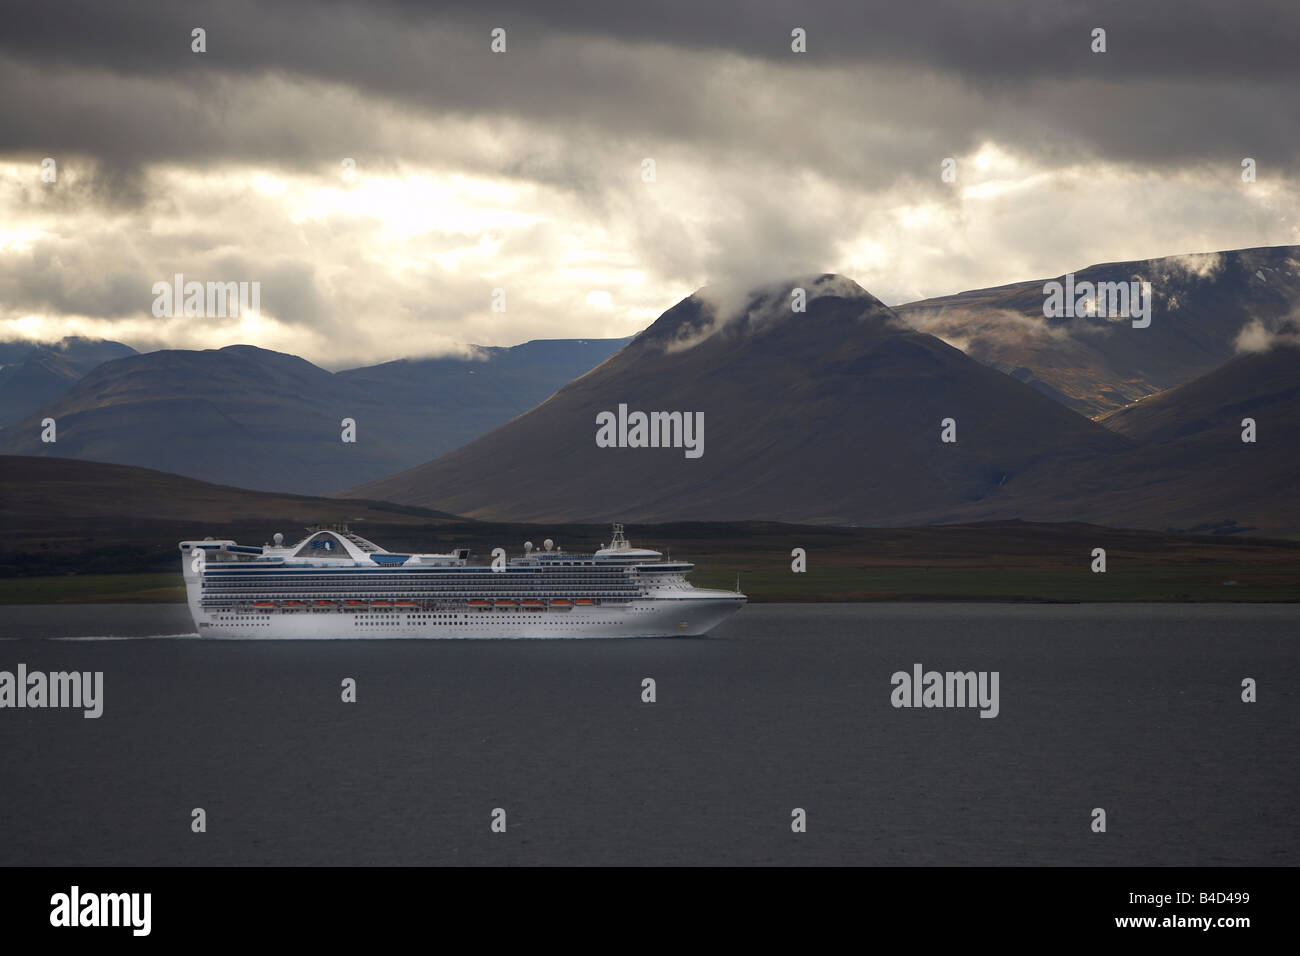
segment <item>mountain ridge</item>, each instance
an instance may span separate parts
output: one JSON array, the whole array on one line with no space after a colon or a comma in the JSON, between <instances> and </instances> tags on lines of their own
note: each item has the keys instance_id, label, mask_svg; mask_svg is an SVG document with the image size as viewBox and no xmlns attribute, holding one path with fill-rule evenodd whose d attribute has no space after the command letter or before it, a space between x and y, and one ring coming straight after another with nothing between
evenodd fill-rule
<instances>
[{"instance_id":1,"label":"mountain ridge","mask_svg":"<svg viewBox=\"0 0 1300 956\"><path fill-rule=\"evenodd\" d=\"M868 428L889 436L875 444L907 449L913 467L927 471L940 494L954 505L990 494L1007 476L1044 454L1088 454L1125 445L1127 440L1060 406L932 336L912 329L877 299L844 277L825 273L808 286L800 279L770 285L734 309L718 308L702 290L676 304L610 360L556 392L547 402L451 454L406 472L342 492L414 503L438 500L447 511L502 520L613 519L639 520L746 519L858 523L925 506L934 489L918 489L903 467L867 470L872 451L858 456L863 483L843 471L800 475L797 461L810 459L820 435L831 443L848 471L859 417L866 411ZM700 461L684 461L674 449L596 448L595 415L622 405L636 409L705 411L707 450ZM1038 438L1028 443L996 426L1000 415L1017 416ZM940 443L941 421L953 415L964 420L962 437L954 446ZM535 478L524 485L507 478L511 459L523 460ZM807 312L789 311L790 293L801 287L807 294ZM793 494L800 485L808 491L803 504Z\"/></svg>"},{"instance_id":2,"label":"mountain ridge","mask_svg":"<svg viewBox=\"0 0 1300 956\"><path fill-rule=\"evenodd\" d=\"M1017 282L897 305L895 309L906 322L952 341L977 360L1006 372L1088 416L1100 416L1144 397L1196 378L1234 357L1241 332L1255 321L1273 328L1300 313L1300 245L1282 245L1094 264L1070 273L1076 282L1123 282L1137 279L1152 283L1151 327L1136 330L1126 321L1111 321L1099 316L1044 318L1044 284L1064 281L1068 275Z\"/></svg>"},{"instance_id":3,"label":"mountain ridge","mask_svg":"<svg viewBox=\"0 0 1300 956\"><path fill-rule=\"evenodd\" d=\"M539 340L473 360L421 359L331 373L295 355L242 344L204 350L160 350L110 361L93 369L56 400L0 432L0 453L54 455L140 466L259 490L319 493L395 471L455 447L531 408L573 377L601 361L624 340L584 340ZM47 416L57 421L57 442L42 442L40 421ZM353 421L355 442L343 442L346 419ZM549 356L546 362L533 361L534 352Z\"/></svg>"}]
</instances>

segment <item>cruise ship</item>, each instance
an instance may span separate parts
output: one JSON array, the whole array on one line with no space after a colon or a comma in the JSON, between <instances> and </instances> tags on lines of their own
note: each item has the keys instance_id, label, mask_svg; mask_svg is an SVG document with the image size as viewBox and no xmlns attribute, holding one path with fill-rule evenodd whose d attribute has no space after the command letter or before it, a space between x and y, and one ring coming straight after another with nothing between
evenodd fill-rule
<instances>
[{"instance_id":1,"label":"cruise ship","mask_svg":"<svg viewBox=\"0 0 1300 956\"><path fill-rule=\"evenodd\" d=\"M309 528L305 537L289 546L277 532L272 545L246 546L227 539L179 542L189 605L200 637L245 639L426 638L540 638L700 636L746 604L746 596L738 591L699 589L685 580L694 565L665 559L659 551L632 547L618 523L609 544L590 554L567 553L547 539L540 550L525 542L522 555L511 558L500 548L493 550L491 565L470 564L468 549L432 554L392 553L342 526Z\"/></svg>"}]
</instances>

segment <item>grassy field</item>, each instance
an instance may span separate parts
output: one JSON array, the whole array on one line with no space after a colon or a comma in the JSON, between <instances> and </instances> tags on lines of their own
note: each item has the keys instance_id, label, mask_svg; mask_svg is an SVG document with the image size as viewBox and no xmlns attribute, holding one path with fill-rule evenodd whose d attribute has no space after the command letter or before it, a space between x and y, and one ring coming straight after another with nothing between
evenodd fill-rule
<instances>
[{"instance_id":1,"label":"grassy field","mask_svg":"<svg viewBox=\"0 0 1300 956\"><path fill-rule=\"evenodd\" d=\"M757 522L688 522L627 525L630 541L697 564L693 584L732 588L739 573L743 590L755 601L986 600L1021 601L1300 601L1300 540L1271 540L1233 532L1233 520L1217 520L1197 533L1123 530L1079 523L990 522L905 528L836 527ZM249 492L124 466L66 460L6 456L0 490L0 603L123 602L184 602L177 541L211 536L259 546L279 530L293 541L310 523L343 521L387 550L399 553L468 548L480 562L498 546L517 556L526 540L539 544L550 537L571 552L587 552L609 540L609 524L526 524L477 521L384 503ZM1091 554L1097 547L1106 550L1107 573L1090 573ZM798 547L807 552L807 573L793 573L791 552Z\"/></svg>"},{"instance_id":2,"label":"grassy field","mask_svg":"<svg viewBox=\"0 0 1300 956\"><path fill-rule=\"evenodd\" d=\"M185 603L185 591L181 573L64 575L40 577L0 579L0 604L106 603L111 602L136 603Z\"/></svg>"},{"instance_id":3,"label":"grassy field","mask_svg":"<svg viewBox=\"0 0 1300 956\"><path fill-rule=\"evenodd\" d=\"M666 550L699 566L690 579L698 587L733 588L738 574L742 590L756 601L1300 601L1300 545L1296 542L1164 535L1071 525L1010 524L938 528L813 528L794 525L658 525L633 534L633 542ZM178 571L153 574L68 574L0 579L0 604L94 604L98 602L184 602L186 594ZM381 537L392 548L435 548L460 541L482 555L498 544L517 554L524 537L539 538L537 529L507 525L463 525L455 529L393 530L394 541ZM570 527L563 538L576 550L600 543L586 540L586 528ZM1104 575L1088 570L1093 546L1105 547L1109 562ZM790 551L800 545L807 552L807 572L792 572Z\"/></svg>"},{"instance_id":4,"label":"grassy field","mask_svg":"<svg viewBox=\"0 0 1300 956\"><path fill-rule=\"evenodd\" d=\"M1294 569L1261 567L1242 574L1240 567L1153 567L1133 566L1093 575L1088 569L972 568L833 568L796 574L789 570L712 568L692 574L691 581L700 587L734 588L738 570L742 590L754 601L919 601L942 600L1060 602L1223 601L1300 601L1300 577Z\"/></svg>"}]
</instances>

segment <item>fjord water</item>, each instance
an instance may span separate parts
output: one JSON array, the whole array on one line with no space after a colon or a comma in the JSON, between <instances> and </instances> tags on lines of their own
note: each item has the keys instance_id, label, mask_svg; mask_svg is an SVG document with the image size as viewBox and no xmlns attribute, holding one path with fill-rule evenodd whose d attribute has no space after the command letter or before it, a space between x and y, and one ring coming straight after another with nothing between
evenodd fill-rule
<instances>
[{"instance_id":1,"label":"fjord water","mask_svg":"<svg viewBox=\"0 0 1300 956\"><path fill-rule=\"evenodd\" d=\"M0 607L0 669L103 671L104 716L87 720L76 710L0 709L0 864L894 864L1275 865L1300 863L1297 605L1124 605L843 604L750 606L702 640L229 642L198 640L184 606ZM999 715L981 719L978 709L895 709L890 676L918 663L927 670L999 672ZM806 809L807 833L791 833L792 809ZM1258 703L1242 703L1241 682L1258 681ZM206 810L207 832L191 833L191 811ZM341 702L341 681L357 680L356 703ZM507 833L490 831L493 809L506 810ZM1091 832L1093 808L1106 809L1106 833ZM642 679L654 678L657 702L642 702Z\"/></svg>"}]
</instances>

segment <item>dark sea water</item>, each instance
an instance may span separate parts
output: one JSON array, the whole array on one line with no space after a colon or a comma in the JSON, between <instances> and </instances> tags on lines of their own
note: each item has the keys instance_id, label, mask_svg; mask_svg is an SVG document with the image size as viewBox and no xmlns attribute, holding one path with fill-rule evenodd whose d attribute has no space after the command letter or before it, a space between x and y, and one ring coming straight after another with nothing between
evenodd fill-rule
<instances>
[{"instance_id":1,"label":"dark sea water","mask_svg":"<svg viewBox=\"0 0 1300 956\"><path fill-rule=\"evenodd\" d=\"M184 606L0 607L0 669L104 671L104 715L89 721L78 711L0 709L0 864L1295 864L1300 861L1300 606L751 605L704 640L226 642L197 640ZM894 709L890 676L918 662L927 669L999 671L1000 716L981 720L976 709ZM1258 703L1240 701L1244 677L1258 681ZM1107 833L1089 831L1094 807L1107 810ZM344 677L357 680L357 703L339 700ZM493 808L506 809L507 833L490 832ZM191 833L191 810L207 812L207 833ZM807 812L807 833L791 833L791 810ZM657 703L640 700L645 677L657 681Z\"/></svg>"}]
</instances>

